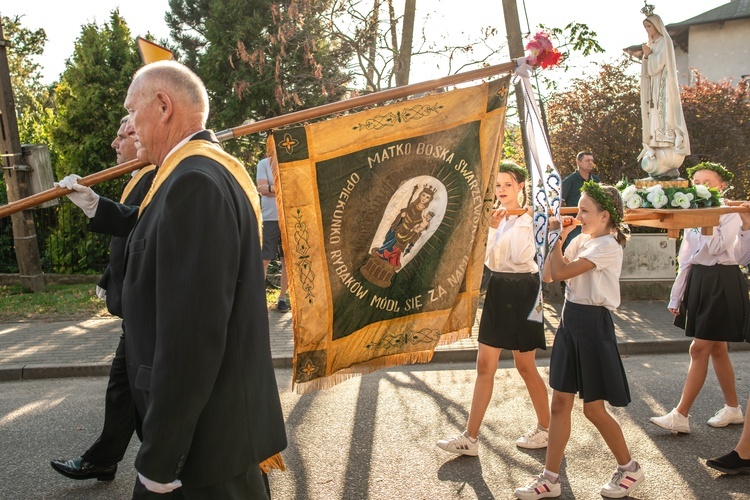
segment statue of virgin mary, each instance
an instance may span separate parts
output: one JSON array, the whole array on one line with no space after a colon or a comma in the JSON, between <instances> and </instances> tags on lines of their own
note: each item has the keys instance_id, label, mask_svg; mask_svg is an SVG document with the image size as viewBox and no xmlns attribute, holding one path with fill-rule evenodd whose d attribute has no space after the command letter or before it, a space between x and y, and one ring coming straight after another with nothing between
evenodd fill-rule
<instances>
[{"instance_id":1,"label":"statue of virgin mary","mask_svg":"<svg viewBox=\"0 0 750 500\"><path fill-rule=\"evenodd\" d=\"M660 16L653 14L653 6L648 5L641 11L647 16L642 23L648 35L648 42L642 45L643 53L641 76L642 137L643 149L638 158L641 162L641 168L653 177L673 179L679 176L678 169L686 156L690 154L689 136L685 123L679 92L673 42Z\"/></svg>"}]
</instances>

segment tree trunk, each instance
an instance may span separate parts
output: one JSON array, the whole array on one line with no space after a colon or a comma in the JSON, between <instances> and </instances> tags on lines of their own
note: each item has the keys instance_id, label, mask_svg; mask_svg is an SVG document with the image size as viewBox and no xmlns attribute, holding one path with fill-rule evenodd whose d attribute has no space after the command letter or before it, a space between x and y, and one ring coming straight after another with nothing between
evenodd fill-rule
<instances>
[{"instance_id":1,"label":"tree trunk","mask_svg":"<svg viewBox=\"0 0 750 500\"><path fill-rule=\"evenodd\" d=\"M374 0L374 3L372 13L369 37L368 42L368 64L366 78L374 91L378 90L378 86L374 80L375 76L375 69L377 49L379 12L380 6L380 0Z\"/></svg>"},{"instance_id":2,"label":"tree trunk","mask_svg":"<svg viewBox=\"0 0 750 500\"><path fill-rule=\"evenodd\" d=\"M396 86L402 86L409 84L410 65L412 50L414 25L415 19L416 0L406 0L405 5L401 48L398 53L398 64L396 70Z\"/></svg>"},{"instance_id":3,"label":"tree trunk","mask_svg":"<svg viewBox=\"0 0 750 500\"><path fill-rule=\"evenodd\" d=\"M10 77L6 48L7 43L4 37L1 22L0 24L0 117L2 121L0 131L0 142L3 156L7 164L3 166L9 204L31 195L30 173L24 165L17 123L13 92ZM12 215L12 224L16 257L22 286L35 292L43 292L45 287L35 228L33 211L26 210Z\"/></svg>"}]
</instances>

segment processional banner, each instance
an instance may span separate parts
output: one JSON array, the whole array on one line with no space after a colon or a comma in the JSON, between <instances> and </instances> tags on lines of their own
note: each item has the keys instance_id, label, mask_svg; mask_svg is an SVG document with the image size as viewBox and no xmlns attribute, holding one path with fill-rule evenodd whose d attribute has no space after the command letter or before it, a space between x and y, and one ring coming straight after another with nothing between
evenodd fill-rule
<instances>
[{"instance_id":1,"label":"processional banner","mask_svg":"<svg viewBox=\"0 0 750 500\"><path fill-rule=\"evenodd\" d=\"M469 337L476 315L496 169L501 158L509 77L489 83L395 103L309 125L272 131L268 147L275 169L280 224L290 284L294 333L294 383L300 393L327 387L357 374L392 365L430 361L436 346Z\"/></svg>"}]
</instances>

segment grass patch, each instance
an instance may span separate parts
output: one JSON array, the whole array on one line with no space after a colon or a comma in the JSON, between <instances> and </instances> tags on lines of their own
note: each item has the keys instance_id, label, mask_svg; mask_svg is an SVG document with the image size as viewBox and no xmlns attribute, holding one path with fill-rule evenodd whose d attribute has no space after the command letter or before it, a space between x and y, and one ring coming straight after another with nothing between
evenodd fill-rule
<instances>
[{"instance_id":1,"label":"grass patch","mask_svg":"<svg viewBox=\"0 0 750 500\"><path fill-rule=\"evenodd\" d=\"M35 293L24 290L20 285L0 286L0 321L38 320L43 321L55 321L79 319L97 317L112 317L106 309L104 301L95 296L95 284L82 284L68 285L47 285L45 292ZM280 291L268 288L266 292L267 301L269 307L277 302Z\"/></svg>"},{"instance_id":2,"label":"grass patch","mask_svg":"<svg viewBox=\"0 0 750 500\"><path fill-rule=\"evenodd\" d=\"M95 284L78 284L74 285L48 285L43 293L35 293L24 290L20 285L0 286L0 321L17 320L59 320L109 316L104 301L95 296Z\"/></svg>"}]
</instances>

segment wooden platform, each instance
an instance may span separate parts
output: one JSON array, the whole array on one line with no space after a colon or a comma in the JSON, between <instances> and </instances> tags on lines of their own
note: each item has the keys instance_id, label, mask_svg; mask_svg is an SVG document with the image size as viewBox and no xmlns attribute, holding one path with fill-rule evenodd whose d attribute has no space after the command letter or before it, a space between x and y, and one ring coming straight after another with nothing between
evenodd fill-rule
<instances>
[{"instance_id":1,"label":"wooden platform","mask_svg":"<svg viewBox=\"0 0 750 500\"><path fill-rule=\"evenodd\" d=\"M700 227L703 235L712 235L713 227L717 226L721 215L728 213L750 212L750 208L740 206L742 201L724 201L729 205L709 208L681 209L654 209L650 208L626 209L624 213L624 221L631 226L639 226L666 229L669 238L678 238L681 229ZM578 207L562 207L560 211L561 215L569 215L575 217L578 212ZM509 210L508 215L518 215L526 213L528 209Z\"/></svg>"},{"instance_id":2,"label":"wooden platform","mask_svg":"<svg viewBox=\"0 0 750 500\"><path fill-rule=\"evenodd\" d=\"M626 210L624 219L626 223L632 226L642 226L667 229L668 237L677 238L681 229L687 228L702 227L702 235L711 235L714 227L718 225L721 215L728 213L749 212L750 208L738 206L721 206L719 207L688 209L638 209Z\"/></svg>"}]
</instances>

